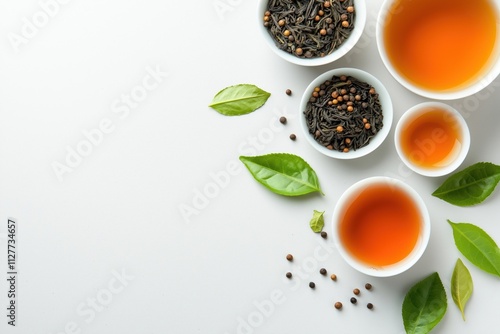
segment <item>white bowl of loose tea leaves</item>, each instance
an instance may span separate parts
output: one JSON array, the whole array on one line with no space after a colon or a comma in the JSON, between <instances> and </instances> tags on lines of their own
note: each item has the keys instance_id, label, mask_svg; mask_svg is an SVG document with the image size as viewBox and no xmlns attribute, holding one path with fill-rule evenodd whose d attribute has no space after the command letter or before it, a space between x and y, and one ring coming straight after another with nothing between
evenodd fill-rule
<instances>
[{"instance_id":1,"label":"white bowl of loose tea leaves","mask_svg":"<svg viewBox=\"0 0 500 334\"><path fill-rule=\"evenodd\" d=\"M303 131L308 142L318 151L328 156L339 159L352 159L361 157L370 153L382 144L390 131L393 119L393 108L390 96L383 84L371 74L355 68L339 68L323 73L311 82L305 91L300 104L300 120Z\"/></svg>"},{"instance_id":2,"label":"white bowl of loose tea leaves","mask_svg":"<svg viewBox=\"0 0 500 334\"><path fill-rule=\"evenodd\" d=\"M365 0L326 0L322 1L314 0L258 0L258 24L265 41L274 52L284 59L292 63L305 66L317 66L330 63L342 57L354 47L363 33L367 15Z\"/></svg>"}]
</instances>

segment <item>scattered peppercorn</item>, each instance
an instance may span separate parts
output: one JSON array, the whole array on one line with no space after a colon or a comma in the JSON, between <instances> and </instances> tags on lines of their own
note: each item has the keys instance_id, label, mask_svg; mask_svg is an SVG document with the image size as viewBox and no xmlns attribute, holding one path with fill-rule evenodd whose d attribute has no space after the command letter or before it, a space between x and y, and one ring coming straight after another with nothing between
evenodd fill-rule
<instances>
[{"instance_id":1,"label":"scattered peppercorn","mask_svg":"<svg viewBox=\"0 0 500 334\"><path fill-rule=\"evenodd\" d=\"M357 303L357 299L355 297L351 297L350 300L350 301L352 304L356 304Z\"/></svg>"},{"instance_id":2,"label":"scattered peppercorn","mask_svg":"<svg viewBox=\"0 0 500 334\"><path fill-rule=\"evenodd\" d=\"M289 261L293 261L293 255L291 254L287 254L286 259Z\"/></svg>"},{"instance_id":3,"label":"scattered peppercorn","mask_svg":"<svg viewBox=\"0 0 500 334\"><path fill-rule=\"evenodd\" d=\"M372 285L370 283L366 283L365 286L365 287L367 290L371 290L372 289Z\"/></svg>"},{"instance_id":4,"label":"scattered peppercorn","mask_svg":"<svg viewBox=\"0 0 500 334\"><path fill-rule=\"evenodd\" d=\"M353 291L353 292L355 295L359 295L360 294L360 290L357 288L356 287Z\"/></svg>"},{"instance_id":5,"label":"scattered peppercorn","mask_svg":"<svg viewBox=\"0 0 500 334\"><path fill-rule=\"evenodd\" d=\"M342 303L340 302L336 302L334 305L336 309L340 310L342 307Z\"/></svg>"},{"instance_id":6,"label":"scattered peppercorn","mask_svg":"<svg viewBox=\"0 0 500 334\"><path fill-rule=\"evenodd\" d=\"M289 89L287 89L286 92L286 94L290 96L292 93L293 92Z\"/></svg>"},{"instance_id":7,"label":"scattered peppercorn","mask_svg":"<svg viewBox=\"0 0 500 334\"><path fill-rule=\"evenodd\" d=\"M373 306L374 307L372 303L368 303L367 306L367 308L371 310L372 308L373 310Z\"/></svg>"},{"instance_id":8,"label":"scattered peppercorn","mask_svg":"<svg viewBox=\"0 0 500 334\"><path fill-rule=\"evenodd\" d=\"M325 239L327 238L327 232L323 231L321 233L321 237Z\"/></svg>"},{"instance_id":9,"label":"scattered peppercorn","mask_svg":"<svg viewBox=\"0 0 500 334\"><path fill-rule=\"evenodd\" d=\"M280 123L285 124L287 121L286 117L282 116L279 118Z\"/></svg>"},{"instance_id":10,"label":"scattered peppercorn","mask_svg":"<svg viewBox=\"0 0 500 334\"><path fill-rule=\"evenodd\" d=\"M292 273L291 272L287 272L286 275L286 277L290 279L292 277Z\"/></svg>"},{"instance_id":11,"label":"scattered peppercorn","mask_svg":"<svg viewBox=\"0 0 500 334\"><path fill-rule=\"evenodd\" d=\"M293 134L290 134L289 138L292 140L296 140L296 135L292 133Z\"/></svg>"},{"instance_id":12,"label":"scattered peppercorn","mask_svg":"<svg viewBox=\"0 0 500 334\"><path fill-rule=\"evenodd\" d=\"M326 275L327 274L327 270L325 268L321 268L320 270L320 274L322 275Z\"/></svg>"},{"instance_id":13,"label":"scattered peppercorn","mask_svg":"<svg viewBox=\"0 0 500 334\"><path fill-rule=\"evenodd\" d=\"M315 283L314 282L310 282L309 285L310 288L314 289L315 287Z\"/></svg>"},{"instance_id":14,"label":"scattered peppercorn","mask_svg":"<svg viewBox=\"0 0 500 334\"><path fill-rule=\"evenodd\" d=\"M332 279L330 280L336 281L337 279L337 275L333 274L331 274L330 278Z\"/></svg>"}]
</instances>

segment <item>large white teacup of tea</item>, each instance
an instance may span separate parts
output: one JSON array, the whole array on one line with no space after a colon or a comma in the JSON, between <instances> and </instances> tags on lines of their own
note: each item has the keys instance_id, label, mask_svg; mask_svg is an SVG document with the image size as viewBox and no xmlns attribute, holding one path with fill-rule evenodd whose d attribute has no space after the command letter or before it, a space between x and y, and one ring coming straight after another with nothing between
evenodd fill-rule
<instances>
[{"instance_id":1,"label":"large white teacup of tea","mask_svg":"<svg viewBox=\"0 0 500 334\"><path fill-rule=\"evenodd\" d=\"M439 1L429 0L385 0L379 14L376 35L379 52L386 67L396 80L414 93L430 98L448 100L461 98L474 94L489 85L500 73L500 2L493 0L443 0Z\"/></svg>"}]
</instances>

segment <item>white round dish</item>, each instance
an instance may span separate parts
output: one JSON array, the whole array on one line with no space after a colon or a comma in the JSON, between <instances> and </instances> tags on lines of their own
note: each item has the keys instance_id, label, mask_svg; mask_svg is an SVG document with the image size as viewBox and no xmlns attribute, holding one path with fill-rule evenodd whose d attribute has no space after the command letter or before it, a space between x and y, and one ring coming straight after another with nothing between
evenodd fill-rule
<instances>
[{"instance_id":1,"label":"white round dish","mask_svg":"<svg viewBox=\"0 0 500 334\"><path fill-rule=\"evenodd\" d=\"M266 44L281 58L291 63L304 66L318 66L328 64L339 59L349 52L356 44L362 35L365 25L367 16L365 0L354 0L355 13L356 13L353 30L347 39L343 42L339 48L335 50L330 54L323 57L307 58L300 58L280 49L276 46L275 42L269 33L267 29L263 24L263 18L268 6L268 0L258 0L257 18L258 28Z\"/></svg>"},{"instance_id":2,"label":"white round dish","mask_svg":"<svg viewBox=\"0 0 500 334\"><path fill-rule=\"evenodd\" d=\"M396 69L391 62L387 53L384 38L384 33L385 23L390 17L393 4L398 0L385 0L382 5L377 18L376 33L376 40L378 51L386 68L395 79L399 83L406 88L414 93L424 97L440 100L451 100L463 98L474 94L487 87L490 83L494 81L500 73L500 33L497 33L497 37L495 48L492 55L493 59L489 61L487 68L482 70L480 75L475 79L468 83L452 89L441 91L430 90L416 85L407 79L400 73ZM497 17L500 21L500 3L497 1L491 1L497 13ZM500 22L497 22L497 30L500 30ZM433 8L428 9L433 11Z\"/></svg>"},{"instance_id":3,"label":"white round dish","mask_svg":"<svg viewBox=\"0 0 500 334\"><path fill-rule=\"evenodd\" d=\"M334 209L332 223L333 238L336 245L337 249L345 261L352 267L360 272L371 276L380 277L387 277L397 275L409 269L418 261L423 254L427 246L430 237L431 229L430 217L426 206L423 200L417 192L407 184L400 180L388 177L377 176L364 179L350 186L343 194L338 201ZM394 264L381 267L374 267L359 260L348 251L341 240L339 228L346 211L349 207L357 198L362 191L370 187L376 186L381 184L390 186L391 188L398 189L407 195L413 202L420 214L421 227L419 236L416 244L408 256L402 260Z\"/></svg>"},{"instance_id":4,"label":"white round dish","mask_svg":"<svg viewBox=\"0 0 500 334\"><path fill-rule=\"evenodd\" d=\"M338 159L355 159L366 155L372 152L383 143L391 129L393 118L393 108L390 96L383 84L376 78L372 75L359 69L351 68L340 68L328 71L320 75L309 84L304 93L300 105L300 122L304 135L311 146L321 153L327 156ZM374 87L379 96L379 100L381 104L383 116L383 127L371 140L369 144L361 148L344 153L334 150L330 150L319 143L314 139L313 135L309 133L304 114L303 113L308 103L314 88L319 86L334 76L340 76L342 75L351 76L359 80L367 83Z\"/></svg>"},{"instance_id":5,"label":"white round dish","mask_svg":"<svg viewBox=\"0 0 500 334\"><path fill-rule=\"evenodd\" d=\"M419 174L426 176L435 177L446 175L454 171L462 164L468 153L471 141L470 134L466 121L456 109L444 103L436 102L425 102L414 106L405 112L398 122L395 129L395 142L396 150L400 158L408 168ZM461 137L461 141L457 144L459 147L453 159L439 166L432 168L425 168L414 163L411 160L404 151L401 143L402 133L410 122L423 115L432 109L436 109L444 111L443 116L443 120L454 123ZM429 143L425 143L419 151L414 153L423 154L429 154L433 152L427 152L441 143L432 141Z\"/></svg>"}]
</instances>

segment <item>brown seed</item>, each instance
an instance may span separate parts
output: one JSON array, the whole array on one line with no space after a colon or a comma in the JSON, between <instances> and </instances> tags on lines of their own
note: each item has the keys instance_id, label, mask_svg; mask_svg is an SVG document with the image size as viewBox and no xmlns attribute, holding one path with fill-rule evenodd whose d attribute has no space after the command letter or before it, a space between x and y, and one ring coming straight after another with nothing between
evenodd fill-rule
<instances>
[{"instance_id":1,"label":"brown seed","mask_svg":"<svg viewBox=\"0 0 500 334\"><path fill-rule=\"evenodd\" d=\"M289 30L285 30L283 33L284 36L286 37L290 36L291 32Z\"/></svg>"},{"instance_id":2,"label":"brown seed","mask_svg":"<svg viewBox=\"0 0 500 334\"><path fill-rule=\"evenodd\" d=\"M350 300L350 301L352 304L356 304L357 303L357 299L355 297L351 297Z\"/></svg>"},{"instance_id":3,"label":"brown seed","mask_svg":"<svg viewBox=\"0 0 500 334\"><path fill-rule=\"evenodd\" d=\"M320 270L320 274L322 275L326 275L327 274L327 270L325 268L321 268Z\"/></svg>"},{"instance_id":4,"label":"brown seed","mask_svg":"<svg viewBox=\"0 0 500 334\"><path fill-rule=\"evenodd\" d=\"M356 287L353 291L353 292L355 295L359 295L360 294L360 290L357 288Z\"/></svg>"},{"instance_id":5,"label":"brown seed","mask_svg":"<svg viewBox=\"0 0 500 334\"><path fill-rule=\"evenodd\" d=\"M331 145L329 145L325 147L328 148L326 149L333 150L333 146Z\"/></svg>"},{"instance_id":6,"label":"brown seed","mask_svg":"<svg viewBox=\"0 0 500 334\"><path fill-rule=\"evenodd\" d=\"M376 93L375 89L372 87L371 89L370 87L369 93L372 95Z\"/></svg>"},{"instance_id":7,"label":"brown seed","mask_svg":"<svg viewBox=\"0 0 500 334\"><path fill-rule=\"evenodd\" d=\"M342 27L346 27L345 28L349 27L349 22L345 20L343 21L342 22Z\"/></svg>"},{"instance_id":8,"label":"brown seed","mask_svg":"<svg viewBox=\"0 0 500 334\"><path fill-rule=\"evenodd\" d=\"M286 23L284 19L282 19L278 21L278 24L280 27L285 25Z\"/></svg>"},{"instance_id":9,"label":"brown seed","mask_svg":"<svg viewBox=\"0 0 500 334\"><path fill-rule=\"evenodd\" d=\"M302 56L303 52L302 48L297 48L295 51L296 54L300 56L301 54Z\"/></svg>"},{"instance_id":10,"label":"brown seed","mask_svg":"<svg viewBox=\"0 0 500 334\"><path fill-rule=\"evenodd\" d=\"M353 106L348 106L347 109L347 111L352 112L354 110Z\"/></svg>"},{"instance_id":11,"label":"brown seed","mask_svg":"<svg viewBox=\"0 0 500 334\"><path fill-rule=\"evenodd\" d=\"M351 139L349 138L347 138L344 140L345 144L349 145L351 143Z\"/></svg>"},{"instance_id":12,"label":"brown seed","mask_svg":"<svg viewBox=\"0 0 500 334\"><path fill-rule=\"evenodd\" d=\"M325 8L329 8L331 5L330 1L325 1L323 4L323 5Z\"/></svg>"},{"instance_id":13,"label":"brown seed","mask_svg":"<svg viewBox=\"0 0 500 334\"><path fill-rule=\"evenodd\" d=\"M343 75L341 77L340 75L340 80L344 82L347 81L347 76Z\"/></svg>"},{"instance_id":14,"label":"brown seed","mask_svg":"<svg viewBox=\"0 0 500 334\"><path fill-rule=\"evenodd\" d=\"M341 89L340 94L342 95L346 95L347 94L347 90L345 89Z\"/></svg>"},{"instance_id":15,"label":"brown seed","mask_svg":"<svg viewBox=\"0 0 500 334\"><path fill-rule=\"evenodd\" d=\"M321 29L320 31L320 35L324 36L325 35L327 34L327 30L325 29Z\"/></svg>"},{"instance_id":16,"label":"brown seed","mask_svg":"<svg viewBox=\"0 0 500 334\"><path fill-rule=\"evenodd\" d=\"M346 21L348 18L347 14L342 14L341 16L341 20L344 21Z\"/></svg>"},{"instance_id":17,"label":"brown seed","mask_svg":"<svg viewBox=\"0 0 500 334\"><path fill-rule=\"evenodd\" d=\"M315 283L314 282L310 282L309 285L310 288L314 289L315 287Z\"/></svg>"},{"instance_id":18,"label":"brown seed","mask_svg":"<svg viewBox=\"0 0 500 334\"><path fill-rule=\"evenodd\" d=\"M287 121L286 117L282 116L281 116L279 120L281 122L279 123L285 124Z\"/></svg>"},{"instance_id":19,"label":"brown seed","mask_svg":"<svg viewBox=\"0 0 500 334\"><path fill-rule=\"evenodd\" d=\"M286 275L286 277L290 279L291 277L292 279L292 273L291 272L287 272Z\"/></svg>"},{"instance_id":20,"label":"brown seed","mask_svg":"<svg viewBox=\"0 0 500 334\"><path fill-rule=\"evenodd\" d=\"M324 11L323 10L319 10L318 13L318 15L323 16L324 15Z\"/></svg>"},{"instance_id":21,"label":"brown seed","mask_svg":"<svg viewBox=\"0 0 500 334\"><path fill-rule=\"evenodd\" d=\"M289 89L287 89L285 93L287 93L285 94L290 96L292 93L293 92Z\"/></svg>"},{"instance_id":22,"label":"brown seed","mask_svg":"<svg viewBox=\"0 0 500 334\"><path fill-rule=\"evenodd\" d=\"M323 231L321 233L321 237L325 239L327 238L327 232Z\"/></svg>"},{"instance_id":23,"label":"brown seed","mask_svg":"<svg viewBox=\"0 0 500 334\"><path fill-rule=\"evenodd\" d=\"M339 126L337 126L336 130L338 130L336 131L340 133L343 132L344 129L343 128L340 124Z\"/></svg>"},{"instance_id":24,"label":"brown seed","mask_svg":"<svg viewBox=\"0 0 500 334\"><path fill-rule=\"evenodd\" d=\"M296 135L292 133L293 134L290 134L289 138L294 141L295 139L296 141Z\"/></svg>"},{"instance_id":25,"label":"brown seed","mask_svg":"<svg viewBox=\"0 0 500 334\"><path fill-rule=\"evenodd\" d=\"M330 278L332 279L330 280L336 281L337 279L337 275L333 274L331 274Z\"/></svg>"},{"instance_id":26,"label":"brown seed","mask_svg":"<svg viewBox=\"0 0 500 334\"><path fill-rule=\"evenodd\" d=\"M322 18L318 15L316 15L314 19L316 21L318 21Z\"/></svg>"},{"instance_id":27,"label":"brown seed","mask_svg":"<svg viewBox=\"0 0 500 334\"><path fill-rule=\"evenodd\" d=\"M336 309L340 310L342 307L342 303L340 302L336 302L334 305Z\"/></svg>"},{"instance_id":28,"label":"brown seed","mask_svg":"<svg viewBox=\"0 0 500 334\"><path fill-rule=\"evenodd\" d=\"M287 254L286 259L289 261L293 261L293 255L291 254Z\"/></svg>"},{"instance_id":29,"label":"brown seed","mask_svg":"<svg viewBox=\"0 0 500 334\"><path fill-rule=\"evenodd\" d=\"M264 15L269 16L271 15L271 12L270 11L266 11Z\"/></svg>"},{"instance_id":30,"label":"brown seed","mask_svg":"<svg viewBox=\"0 0 500 334\"><path fill-rule=\"evenodd\" d=\"M367 290L371 290L372 289L372 285L370 283L366 283L365 286L365 287Z\"/></svg>"},{"instance_id":31,"label":"brown seed","mask_svg":"<svg viewBox=\"0 0 500 334\"><path fill-rule=\"evenodd\" d=\"M353 6L349 6L348 5L347 10L349 13L353 13L354 11L354 7Z\"/></svg>"},{"instance_id":32,"label":"brown seed","mask_svg":"<svg viewBox=\"0 0 500 334\"><path fill-rule=\"evenodd\" d=\"M371 128L371 124L369 123L367 123L364 125L365 129L370 129Z\"/></svg>"},{"instance_id":33,"label":"brown seed","mask_svg":"<svg viewBox=\"0 0 500 334\"><path fill-rule=\"evenodd\" d=\"M348 153L349 152L349 148L345 147L343 150L344 153Z\"/></svg>"},{"instance_id":34,"label":"brown seed","mask_svg":"<svg viewBox=\"0 0 500 334\"><path fill-rule=\"evenodd\" d=\"M368 303L367 306L367 308L371 310L372 308L373 310L373 306L374 307L372 303Z\"/></svg>"}]
</instances>

